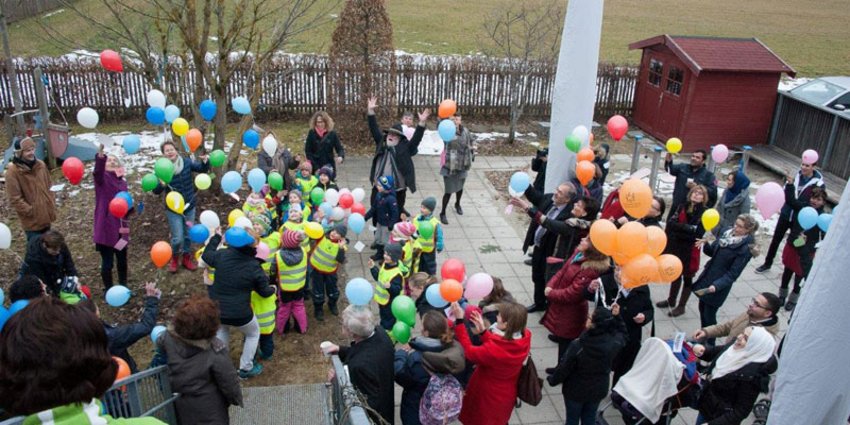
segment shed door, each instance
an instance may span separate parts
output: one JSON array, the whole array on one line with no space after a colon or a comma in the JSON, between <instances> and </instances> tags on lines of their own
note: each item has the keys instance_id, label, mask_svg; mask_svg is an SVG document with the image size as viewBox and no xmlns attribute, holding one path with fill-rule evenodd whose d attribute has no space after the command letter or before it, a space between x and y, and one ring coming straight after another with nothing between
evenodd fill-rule
<instances>
[{"instance_id":1,"label":"shed door","mask_svg":"<svg viewBox=\"0 0 850 425\"><path fill-rule=\"evenodd\" d=\"M684 67L675 56L657 52L651 52L647 66L646 84L643 85L645 91L641 104L641 109L647 111L650 118L645 120L648 126L647 131L663 137L677 137L680 127L683 111L685 88L687 73Z\"/></svg>"}]
</instances>

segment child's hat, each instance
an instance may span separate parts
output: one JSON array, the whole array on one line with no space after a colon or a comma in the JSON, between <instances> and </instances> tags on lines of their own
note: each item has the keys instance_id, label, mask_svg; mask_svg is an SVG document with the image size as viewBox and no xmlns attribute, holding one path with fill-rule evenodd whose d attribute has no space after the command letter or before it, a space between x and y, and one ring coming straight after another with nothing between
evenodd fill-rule
<instances>
[{"instance_id":1,"label":"child's hat","mask_svg":"<svg viewBox=\"0 0 850 425\"><path fill-rule=\"evenodd\" d=\"M343 238L345 238L347 233L347 229L346 225L342 224L338 224L332 229L336 232Z\"/></svg>"},{"instance_id":2,"label":"child's hat","mask_svg":"<svg viewBox=\"0 0 850 425\"><path fill-rule=\"evenodd\" d=\"M378 182L380 185L384 190L392 190L394 181L392 176L382 176L378 178Z\"/></svg>"},{"instance_id":3,"label":"child's hat","mask_svg":"<svg viewBox=\"0 0 850 425\"><path fill-rule=\"evenodd\" d=\"M332 167L326 165L320 168L317 173L319 175L327 175L329 179L333 180L334 172Z\"/></svg>"},{"instance_id":4,"label":"child's hat","mask_svg":"<svg viewBox=\"0 0 850 425\"><path fill-rule=\"evenodd\" d=\"M304 234L300 232L293 230L289 229L285 229L282 233L282 247L289 249L293 249L298 248L301 242L304 238Z\"/></svg>"},{"instance_id":5,"label":"child's hat","mask_svg":"<svg viewBox=\"0 0 850 425\"><path fill-rule=\"evenodd\" d=\"M386 246L384 252L391 258L393 262L397 262L401 259L402 255L402 249L400 245L396 243L391 243Z\"/></svg>"},{"instance_id":6,"label":"child's hat","mask_svg":"<svg viewBox=\"0 0 850 425\"><path fill-rule=\"evenodd\" d=\"M416 230L415 226L412 223L404 221L406 222L399 222L394 225L393 230L398 233L406 237L410 237L414 234Z\"/></svg>"},{"instance_id":7,"label":"child's hat","mask_svg":"<svg viewBox=\"0 0 850 425\"><path fill-rule=\"evenodd\" d=\"M437 202L435 197L427 197L422 201L421 205L427 209L431 212L435 210Z\"/></svg>"},{"instance_id":8,"label":"child's hat","mask_svg":"<svg viewBox=\"0 0 850 425\"><path fill-rule=\"evenodd\" d=\"M271 229L271 222L270 218L266 215L261 213L258 213L253 215L251 219L252 223L260 225L262 232L262 236L268 235L268 234Z\"/></svg>"}]
</instances>

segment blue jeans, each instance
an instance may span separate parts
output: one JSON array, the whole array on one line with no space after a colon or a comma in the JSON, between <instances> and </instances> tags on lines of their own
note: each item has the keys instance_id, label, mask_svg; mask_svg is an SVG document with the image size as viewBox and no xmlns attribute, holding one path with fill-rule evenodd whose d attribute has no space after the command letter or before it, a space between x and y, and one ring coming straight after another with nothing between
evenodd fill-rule
<instances>
[{"instance_id":1,"label":"blue jeans","mask_svg":"<svg viewBox=\"0 0 850 425\"><path fill-rule=\"evenodd\" d=\"M709 305L701 300L700 300L698 305L700 314L701 328L704 329L709 326L717 324L717 319L716 319L719 308ZM715 346L715 338L710 338L706 340L706 344L711 346Z\"/></svg>"},{"instance_id":2,"label":"blue jeans","mask_svg":"<svg viewBox=\"0 0 850 425\"><path fill-rule=\"evenodd\" d=\"M166 213L170 230L171 236L170 242L174 256L183 253L191 253L191 241L189 237L189 228L185 222L194 222L195 218L195 208L193 207L184 211L183 215L176 214L170 210L166 209Z\"/></svg>"},{"instance_id":3,"label":"blue jeans","mask_svg":"<svg viewBox=\"0 0 850 425\"><path fill-rule=\"evenodd\" d=\"M581 402L569 400L565 398L564 400L566 409L566 425L588 425L595 425L599 402Z\"/></svg>"}]
</instances>

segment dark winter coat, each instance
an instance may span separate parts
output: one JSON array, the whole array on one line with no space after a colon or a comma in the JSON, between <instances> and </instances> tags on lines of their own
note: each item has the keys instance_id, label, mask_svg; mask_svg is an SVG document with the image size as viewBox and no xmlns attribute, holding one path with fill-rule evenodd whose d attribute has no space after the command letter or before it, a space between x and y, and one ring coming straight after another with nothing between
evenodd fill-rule
<instances>
[{"instance_id":1,"label":"dark winter coat","mask_svg":"<svg viewBox=\"0 0 850 425\"><path fill-rule=\"evenodd\" d=\"M752 235L748 235L739 242L725 247L720 247L719 239L703 245L703 252L711 258L707 263L693 286L694 291L707 288L711 285L715 285L715 293L705 293L700 299L704 303L717 308L721 307L731 290L733 284L741 274L747 264L754 255L755 249L752 245L756 242Z\"/></svg>"},{"instance_id":2,"label":"dark winter coat","mask_svg":"<svg viewBox=\"0 0 850 425\"><path fill-rule=\"evenodd\" d=\"M804 232L802 227L796 217L799 211L803 208L809 206L810 199L802 199L795 196L795 192L793 184L785 184L785 193L786 205L791 208L791 215L795 218L791 222L791 227L786 244L791 244L790 246L794 249L799 258L799 262L801 267L802 275L807 277L813 261L814 255L816 250L815 246L825 237L825 233L817 225ZM805 243L800 247L793 246L793 241L798 238L801 234L805 234ZM823 213L823 206L821 209L817 210L818 214ZM810 192L812 190L806 189Z\"/></svg>"},{"instance_id":3,"label":"dark winter coat","mask_svg":"<svg viewBox=\"0 0 850 425\"><path fill-rule=\"evenodd\" d=\"M204 173L209 171L209 162L204 162L196 161L189 157L182 157L184 166L180 172L175 172L170 183L166 185L160 181L158 185L153 191L156 194L167 193L171 191L176 191L181 194L188 209L196 207L195 200L196 194L193 173Z\"/></svg>"},{"instance_id":4,"label":"dark winter coat","mask_svg":"<svg viewBox=\"0 0 850 425\"><path fill-rule=\"evenodd\" d=\"M221 235L214 235L210 239L202 255L202 260L210 267L216 270L214 283L209 289L209 297L219 303L220 315L223 324L234 326L241 326L251 321L254 315L250 301L252 291L256 291L261 297L267 297L276 293L269 283L269 276L262 270L260 260L255 258L255 249L251 247L217 249L221 241Z\"/></svg>"},{"instance_id":5,"label":"dark winter coat","mask_svg":"<svg viewBox=\"0 0 850 425\"><path fill-rule=\"evenodd\" d=\"M420 425L419 416L420 401L430 381L431 373L440 374L461 374L465 368L465 360L462 346L454 340L451 344L444 344L436 339L425 337L418 337L410 340L409 345L414 350L409 353L403 350L396 350L394 364L395 380L403 389L400 410L400 417L404 425Z\"/></svg>"},{"instance_id":6,"label":"dark winter coat","mask_svg":"<svg viewBox=\"0 0 850 425\"><path fill-rule=\"evenodd\" d=\"M138 369L136 363L127 349L139 340L150 335L153 329L156 325L156 321L158 310L159 299L155 297L150 296L145 298L144 303L145 305L141 320L139 322L127 325L114 325L104 324L105 329L108 341L108 348L111 355L120 357L126 361L130 367L132 373L136 373Z\"/></svg>"},{"instance_id":7,"label":"dark winter coat","mask_svg":"<svg viewBox=\"0 0 850 425\"><path fill-rule=\"evenodd\" d=\"M552 374L547 377L548 382L552 387L563 383L562 390L565 399L578 402L597 402L603 400L608 393L610 374L613 360L625 344L625 335L622 322L617 321L613 330L604 330L593 328L588 329L577 339L572 342Z\"/></svg>"},{"instance_id":8,"label":"dark winter coat","mask_svg":"<svg viewBox=\"0 0 850 425\"><path fill-rule=\"evenodd\" d=\"M317 171L324 166L329 166L334 169L336 169L334 157L335 152L337 156L345 158L345 150L337 134L334 130L330 130L325 133L324 137L320 137L314 128L309 130L304 149L306 157L312 164L312 170Z\"/></svg>"},{"instance_id":9,"label":"dark winter coat","mask_svg":"<svg viewBox=\"0 0 850 425\"><path fill-rule=\"evenodd\" d=\"M300 163L294 159L290 150L285 148L277 148L274 159L261 149L257 159L258 167L268 176L271 171L276 171L282 175L284 180L283 190L291 190L294 182L294 177L290 170L296 170ZM275 160L279 161L283 166L284 169L277 169L275 166Z\"/></svg>"},{"instance_id":10,"label":"dark winter coat","mask_svg":"<svg viewBox=\"0 0 850 425\"><path fill-rule=\"evenodd\" d=\"M694 245L697 239L703 236L705 232L701 219L702 215L705 210L702 204L697 204L689 214L687 211L687 203L680 206L678 210L669 217L665 230L667 237L667 244L663 253L674 255L679 258L682 263L684 276L693 276L698 268L698 264L691 264L692 257L694 256Z\"/></svg>"},{"instance_id":11,"label":"dark winter coat","mask_svg":"<svg viewBox=\"0 0 850 425\"><path fill-rule=\"evenodd\" d=\"M375 204L371 205L364 218L367 221L371 220L373 217L377 219L377 225L386 226L391 230L395 224L399 221L400 214L397 199L394 191L379 192L376 196Z\"/></svg>"},{"instance_id":12,"label":"dark winter coat","mask_svg":"<svg viewBox=\"0 0 850 425\"><path fill-rule=\"evenodd\" d=\"M376 145L375 154L373 158L369 174L370 184L375 185L375 176L376 170L383 156L389 154L394 156L398 171L403 177L405 185L413 194L417 190L416 185L415 170L412 158L418 153L418 148L425 131L425 127L418 124L410 141L405 136L401 136L398 145L393 148L388 147L385 141L385 135L378 125L375 115L368 115L368 122L369 128Z\"/></svg>"},{"instance_id":13,"label":"dark winter coat","mask_svg":"<svg viewBox=\"0 0 850 425\"><path fill-rule=\"evenodd\" d=\"M122 220L111 214L109 210L109 204L117 193L128 190L127 181L122 177L118 177L115 172L105 171L107 155L96 155L93 174L95 187L95 202L94 215L93 238L94 243L107 246L111 248L117 243L121 236L119 232L122 226ZM128 227L126 220L123 227ZM133 204L128 206L133 209Z\"/></svg>"},{"instance_id":14,"label":"dark winter coat","mask_svg":"<svg viewBox=\"0 0 850 425\"><path fill-rule=\"evenodd\" d=\"M628 296L620 294L617 303L620 307L620 312L618 316L624 321L627 337L627 343L630 345L636 343L639 348L642 338L642 328L650 324L654 318L654 310L650 295L650 291L648 286L640 286L630 290ZM619 291L619 287L614 278L613 272L607 272L599 276L605 291L606 300L606 304L611 305ZM645 317L644 323L639 324L634 321L634 317L642 313ZM591 301L595 301L595 293L586 290L585 298Z\"/></svg>"},{"instance_id":15,"label":"dark winter coat","mask_svg":"<svg viewBox=\"0 0 850 425\"><path fill-rule=\"evenodd\" d=\"M735 372L731 373L710 381L706 381L698 403L699 411L704 417L709 425L739 425L748 417L760 393L767 390L769 376L777 369L777 362L775 357L771 357L767 362L746 364ZM715 362L725 350L729 349L733 344L724 346L708 347L700 359ZM715 364L713 362L710 369L714 368Z\"/></svg>"},{"instance_id":16,"label":"dark winter coat","mask_svg":"<svg viewBox=\"0 0 850 425\"><path fill-rule=\"evenodd\" d=\"M571 183L578 189L579 197L583 196L587 196L596 199L600 206L603 202L603 187L601 183L595 178L588 182L587 186L582 185L580 181L576 178L572 178Z\"/></svg>"},{"instance_id":17,"label":"dark winter coat","mask_svg":"<svg viewBox=\"0 0 850 425\"><path fill-rule=\"evenodd\" d=\"M608 261L591 261L576 258L581 253L575 252L567 261L560 271L547 282L547 287L552 289L547 296L549 306L542 319L542 324L553 334L564 339L573 339L578 337L585 328L586 320L588 316L588 304L584 298L584 293L590 282L598 277L610 267Z\"/></svg>"},{"instance_id":18,"label":"dark winter coat","mask_svg":"<svg viewBox=\"0 0 850 425\"><path fill-rule=\"evenodd\" d=\"M170 330L161 335L157 340L157 345L166 353L172 390L181 394L175 403L179 423L225 425L229 424L229 414L228 409L230 405L240 406L243 404L242 393L237 372L230 359L226 345L216 338L201 341L185 340Z\"/></svg>"},{"instance_id":19,"label":"dark winter coat","mask_svg":"<svg viewBox=\"0 0 850 425\"><path fill-rule=\"evenodd\" d=\"M532 187L540 193L544 193L545 189L545 181L548 162L548 148L544 149L538 150L535 157L531 162L531 169L537 173L534 181ZM546 156L547 161L542 160Z\"/></svg>"},{"instance_id":20,"label":"dark winter coat","mask_svg":"<svg viewBox=\"0 0 850 425\"><path fill-rule=\"evenodd\" d=\"M545 215L549 212L550 208L554 208L552 194L548 194L544 195L530 186L524 193L528 201L535 207L528 210L528 214L532 219L527 231L523 246L523 252L527 251L528 248L534 245L534 237L538 227L540 226L537 216L538 213ZM555 250L559 235L567 235L572 231L565 222L571 215L573 201L569 201L554 220L546 220L543 225L547 230L541 241L541 247L546 256L551 255Z\"/></svg>"},{"instance_id":21,"label":"dark winter coat","mask_svg":"<svg viewBox=\"0 0 850 425\"><path fill-rule=\"evenodd\" d=\"M812 191L816 186L826 190L826 186L822 174L818 171L814 169L812 178L805 179L799 171L795 177L795 182L790 184L786 183L786 187L790 185L792 189L790 199L786 194L786 202L780 212L780 219L796 222L796 213L790 200L796 201L797 205L808 206Z\"/></svg>"},{"instance_id":22,"label":"dark winter coat","mask_svg":"<svg viewBox=\"0 0 850 425\"><path fill-rule=\"evenodd\" d=\"M27 251L19 272L20 275L33 275L39 278L47 287L50 293L57 296L59 293L61 279L67 276L78 276L78 272L76 268L71 254L67 245L63 245L58 256L53 256L48 254L43 245L42 236L40 235L31 239L27 244Z\"/></svg>"},{"instance_id":23,"label":"dark winter coat","mask_svg":"<svg viewBox=\"0 0 850 425\"><path fill-rule=\"evenodd\" d=\"M381 418L392 425L394 421L394 369L388 366L394 363L394 354L393 345L384 329L376 327L372 336L348 347L340 347L339 356L342 362L348 365L349 374L354 387L364 395L370 408L376 411ZM370 413L373 421L377 423L379 419Z\"/></svg>"},{"instance_id":24,"label":"dark winter coat","mask_svg":"<svg viewBox=\"0 0 850 425\"><path fill-rule=\"evenodd\" d=\"M690 189L687 186L688 179L693 179L694 183L705 186L708 190L708 208L713 207L717 201L717 185L715 175L708 170L704 165L694 170L689 163L683 163L675 164L671 161L665 163L665 168L671 175L676 177L674 185L674 189L669 214L676 214L679 207L687 202L687 195Z\"/></svg>"}]
</instances>

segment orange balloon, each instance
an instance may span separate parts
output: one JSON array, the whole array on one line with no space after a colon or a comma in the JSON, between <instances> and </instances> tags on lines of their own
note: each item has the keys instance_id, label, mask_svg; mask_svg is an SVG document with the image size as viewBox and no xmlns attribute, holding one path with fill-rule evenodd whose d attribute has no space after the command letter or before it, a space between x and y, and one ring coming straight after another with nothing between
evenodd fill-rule
<instances>
[{"instance_id":1,"label":"orange balloon","mask_svg":"<svg viewBox=\"0 0 850 425\"><path fill-rule=\"evenodd\" d=\"M168 263L172 256L172 249L169 243L163 241L159 241L154 244L151 249L151 257L152 261L157 268L161 268Z\"/></svg>"},{"instance_id":2,"label":"orange balloon","mask_svg":"<svg viewBox=\"0 0 850 425\"><path fill-rule=\"evenodd\" d=\"M592 163L595 157L595 155L592 149L585 147L587 148L582 148L577 154L577 161L588 161Z\"/></svg>"},{"instance_id":3,"label":"orange balloon","mask_svg":"<svg viewBox=\"0 0 850 425\"><path fill-rule=\"evenodd\" d=\"M438 110L438 114L439 118L448 118L454 115L457 109L457 105L455 101L451 99L444 99L440 104Z\"/></svg>"},{"instance_id":4,"label":"orange balloon","mask_svg":"<svg viewBox=\"0 0 850 425\"><path fill-rule=\"evenodd\" d=\"M659 255L657 259L660 278L660 282L669 283L677 279L682 274L683 268L681 260L674 255L670 254Z\"/></svg>"},{"instance_id":5,"label":"orange balloon","mask_svg":"<svg viewBox=\"0 0 850 425\"><path fill-rule=\"evenodd\" d=\"M576 166L576 176L580 183L585 186L594 178L596 170L596 166L592 162L588 161L579 161Z\"/></svg>"},{"instance_id":6,"label":"orange balloon","mask_svg":"<svg viewBox=\"0 0 850 425\"><path fill-rule=\"evenodd\" d=\"M608 220L596 220L591 226L589 234L591 242L596 249L604 254L611 256L616 254L617 249L616 240L617 233L617 229L614 223Z\"/></svg>"},{"instance_id":7,"label":"orange balloon","mask_svg":"<svg viewBox=\"0 0 850 425\"><path fill-rule=\"evenodd\" d=\"M657 260L648 254L640 254L632 259L623 266L623 272L626 277L627 282L623 285L628 289L645 285L651 282L656 282L660 281L659 268Z\"/></svg>"},{"instance_id":8,"label":"orange balloon","mask_svg":"<svg viewBox=\"0 0 850 425\"><path fill-rule=\"evenodd\" d=\"M647 252L654 257L660 256L666 247L667 237L663 229L657 226L647 226L648 247Z\"/></svg>"},{"instance_id":9,"label":"orange balloon","mask_svg":"<svg viewBox=\"0 0 850 425\"><path fill-rule=\"evenodd\" d=\"M617 246L619 251L626 256L633 257L647 252L648 242L647 229L643 224L636 222L628 222L621 227L617 232Z\"/></svg>"},{"instance_id":10,"label":"orange balloon","mask_svg":"<svg viewBox=\"0 0 850 425\"><path fill-rule=\"evenodd\" d=\"M625 211L632 217L639 219L645 217L651 208L652 198L652 191L648 184L639 179L629 179L624 182L619 191L620 195L620 201Z\"/></svg>"},{"instance_id":11,"label":"orange balloon","mask_svg":"<svg viewBox=\"0 0 850 425\"><path fill-rule=\"evenodd\" d=\"M461 284L456 280L452 279L447 279L442 281L439 288L441 297L445 300L449 302L455 302L460 300L462 296L463 292L463 288Z\"/></svg>"},{"instance_id":12,"label":"orange balloon","mask_svg":"<svg viewBox=\"0 0 850 425\"><path fill-rule=\"evenodd\" d=\"M203 136L200 130L194 128L189 130L185 137L186 137L186 141L189 148L191 152L194 152L197 148L201 146L203 142Z\"/></svg>"},{"instance_id":13,"label":"orange balloon","mask_svg":"<svg viewBox=\"0 0 850 425\"><path fill-rule=\"evenodd\" d=\"M630 261L632 257L624 254L622 252L618 251L611 256L614 260L615 264L622 266L629 262Z\"/></svg>"},{"instance_id":14,"label":"orange balloon","mask_svg":"<svg viewBox=\"0 0 850 425\"><path fill-rule=\"evenodd\" d=\"M127 362L123 359L116 356L112 356L113 360L117 363L118 367L116 375L115 382L119 381L128 377L132 374L129 366Z\"/></svg>"}]
</instances>

